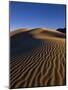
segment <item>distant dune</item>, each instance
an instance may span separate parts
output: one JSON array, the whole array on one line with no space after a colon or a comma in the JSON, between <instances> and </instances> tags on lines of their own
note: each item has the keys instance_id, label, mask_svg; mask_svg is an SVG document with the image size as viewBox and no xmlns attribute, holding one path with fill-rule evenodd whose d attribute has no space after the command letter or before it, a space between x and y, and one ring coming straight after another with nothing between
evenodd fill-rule
<instances>
[{"instance_id":1,"label":"distant dune","mask_svg":"<svg viewBox=\"0 0 68 90\"><path fill-rule=\"evenodd\" d=\"M16 30L12 32L10 32L10 88L19 88L30 87L47 86L57 86L66 85L66 54L65 47L66 49L65 44L65 35L66 37L65 33L60 32L55 30L51 30L46 28L39 28L31 29L27 29L23 28L25 29Z\"/></svg>"},{"instance_id":2,"label":"distant dune","mask_svg":"<svg viewBox=\"0 0 68 90\"><path fill-rule=\"evenodd\" d=\"M58 28L57 31L59 31L63 33L66 33L66 28Z\"/></svg>"}]
</instances>

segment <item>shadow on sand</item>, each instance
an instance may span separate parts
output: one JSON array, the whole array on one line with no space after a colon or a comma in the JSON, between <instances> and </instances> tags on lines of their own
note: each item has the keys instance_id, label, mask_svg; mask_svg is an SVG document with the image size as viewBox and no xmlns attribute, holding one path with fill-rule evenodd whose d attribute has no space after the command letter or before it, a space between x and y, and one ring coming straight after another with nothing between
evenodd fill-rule
<instances>
[{"instance_id":1,"label":"shadow on sand","mask_svg":"<svg viewBox=\"0 0 68 90\"><path fill-rule=\"evenodd\" d=\"M10 38L10 55L13 56L14 56L27 53L29 52L34 48L41 46L41 42L43 41L36 39L33 37L32 36L29 32L22 32L24 33L20 33L15 35L11 37Z\"/></svg>"}]
</instances>

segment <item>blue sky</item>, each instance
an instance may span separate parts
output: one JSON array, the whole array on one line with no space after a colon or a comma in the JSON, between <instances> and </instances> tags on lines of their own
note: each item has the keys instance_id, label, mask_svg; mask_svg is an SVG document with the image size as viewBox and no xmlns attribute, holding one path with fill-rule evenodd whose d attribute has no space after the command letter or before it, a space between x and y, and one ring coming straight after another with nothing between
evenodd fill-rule
<instances>
[{"instance_id":1,"label":"blue sky","mask_svg":"<svg viewBox=\"0 0 68 90\"><path fill-rule=\"evenodd\" d=\"M55 4L48 4L34 3L19 2L10 1L10 31L12 31L18 28L51 28L55 29L60 28L64 28L65 26L65 5Z\"/></svg>"}]
</instances>

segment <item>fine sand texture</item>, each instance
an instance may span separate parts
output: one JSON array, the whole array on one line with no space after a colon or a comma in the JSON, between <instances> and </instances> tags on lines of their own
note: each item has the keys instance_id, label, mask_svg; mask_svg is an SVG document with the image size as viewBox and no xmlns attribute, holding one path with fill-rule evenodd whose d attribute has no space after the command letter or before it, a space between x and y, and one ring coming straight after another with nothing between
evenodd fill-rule
<instances>
[{"instance_id":1,"label":"fine sand texture","mask_svg":"<svg viewBox=\"0 0 68 90\"><path fill-rule=\"evenodd\" d=\"M60 32L55 30L51 30L46 28L39 28L31 29L27 29L23 28L25 29L16 30L10 33L10 88L25 88L38 87L53 86L57 86L66 85L66 49L65 45L66 46L65 38L65 36L66 38L65 33Z\"/></svg>"}]
</instances>

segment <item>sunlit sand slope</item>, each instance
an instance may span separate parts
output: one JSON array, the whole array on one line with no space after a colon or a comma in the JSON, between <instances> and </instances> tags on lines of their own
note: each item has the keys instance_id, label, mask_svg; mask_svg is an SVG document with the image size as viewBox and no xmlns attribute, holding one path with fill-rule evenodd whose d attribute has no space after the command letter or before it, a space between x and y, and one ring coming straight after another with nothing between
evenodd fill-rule
<instances>
[{"instance_id":1,"label":"sunlit sand slope","mask_svg":"<svg viewBox=\"0 0 68 90\"><path fill-rule=\"evenodd\" d=\"M65 54L66 56L65 49L65 34L62 33L54 30L50 30L43 28L35 28L37 29L33 29L25 32L21 32L13 35L11 35L10 40L10 49L11 47L10 54L10 88L19 88L30 87L47 86L56 86L65 85L66 83L66 74L65 70L66 66Z\"/></svg>"}]
</instances>

